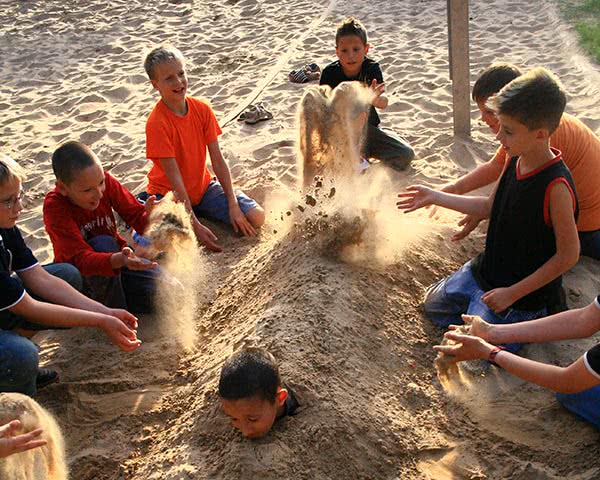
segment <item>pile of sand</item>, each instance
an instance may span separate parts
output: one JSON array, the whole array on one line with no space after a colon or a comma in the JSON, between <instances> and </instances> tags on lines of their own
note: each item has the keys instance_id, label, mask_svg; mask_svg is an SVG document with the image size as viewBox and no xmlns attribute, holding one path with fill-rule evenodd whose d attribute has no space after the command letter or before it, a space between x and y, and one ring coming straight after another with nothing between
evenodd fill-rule
<instances>
[{"instance_id":1,"label":"pile of sand","mask_svg":"<svg viewBox=\"0 0 600 480\"><path fill-rule=\"evenodd\" d=\"M42 262L52 259L41 218L41 200L53 183L49 159L54 148L67 138L87 141L109 170L130 189L141 188L147 168L144 156L144 122L156 99L141 66L143 52L152 44L169 39L189 58L190 93L209 98L225 131L219 141L237 184L264 204L270 218L258 239L239 239L224 227L213 225L225 252L205 258L209 279L198 290L193 316L195 347L186 351L177 332L179 311L140 320L141 349L127 355L116 350L99 331L50 332L39 336L43 362L61 371L61 382L41 392L38 400L55 415L64 432L72 477L79 480L130 479L272 478L593 479L600 474L598 433L560 408L549 393L492 368L482 376L466 375L456 390L446 392L437 380L432 347L443 334L424 319L419 307L425 286L453 271L482 248L482 229L458 245L448 241L457 217L450 214L431 221L426 214L402 215L394 210L394 193L407 184L424 181L437 185L485 161L496 147L492 136L475 121L472 140L455 140L452 135L451 92L447 62L446 1L371 2L228 0L221 3L87 0L73 5L48 0L37 2L13 2L4 6L2 82L0 89L2 149L28 168L28 205L19 225ZM337 186L332 199L329 184L311 206L297 190L294 113L306 86L287 82L287 71L313 61L323 65L334 59L333 24L350 13L362 18L370 30L373 57L382 63L390 105L382 116L383 125L405 135L417 151L412 170L405 173L385 172L380 164L369 168L362 188L348 192ZM578 52L574 39L548 0L471 2L471 66L474 73L496 60L509 60L525 67L543 64L560 77L570 94L568 109L598 132L600 125L600 75ZM279 359L285 380L297 390L304 406L297 416L285 419L262 441L243 440L219 413L215 390L220 366L226 357L244 344L263 345ZM565 279L571 306L589 304L600 288L598 263L582 260ZM529 346L522 353L528 357L566 364L597 340ZM265 102L276 118L253 126L231 121L245 106L258 100ZM361 202L346 202L344 195L356 196ZM336 245L340 232L348 237ZM363 217L362 209L377 212Z\"/></svg>"}]
</instances>

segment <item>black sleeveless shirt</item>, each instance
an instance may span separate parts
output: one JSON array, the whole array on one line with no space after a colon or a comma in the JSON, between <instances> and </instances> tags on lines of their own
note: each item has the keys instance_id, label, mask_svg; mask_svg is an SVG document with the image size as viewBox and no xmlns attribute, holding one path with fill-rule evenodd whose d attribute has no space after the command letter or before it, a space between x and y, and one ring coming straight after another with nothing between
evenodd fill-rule
<instances>
[{"instance_id":1,"label":"black sleeveless shirt","mask_svg":"<svg viewBox=\"0 0 600 480\"><path fill-rule=\"evenodd\" d=\"M491 211L484 252L475 259L472 265L472 271L481 289L487 291L495 288L511 286L532 274L552 257L556 252L555 234L551 224L549 205L549 196L551 188L557 181L566 183L572 194L575 219L578 217L579 209L574 183L568 169L561 159L561 152L552 148L555 157L537 169L524 175L518 174L518 157L511 158L499 182ZM532 311L538 310L558 300L562 277L560 276L515 302L511 307L519 310Z\"/></svg>"}]
</instances>

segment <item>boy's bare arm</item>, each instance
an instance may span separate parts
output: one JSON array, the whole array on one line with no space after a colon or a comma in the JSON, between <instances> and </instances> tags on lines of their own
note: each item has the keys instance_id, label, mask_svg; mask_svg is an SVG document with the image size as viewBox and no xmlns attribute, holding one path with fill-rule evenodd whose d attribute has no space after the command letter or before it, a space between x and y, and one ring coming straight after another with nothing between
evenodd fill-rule
<instances>
[{"instance_id":1,"label":"boy's bare arm","mask_svg":"<svg viewBox=\"0 0 600 480\"><path fill-rule=\"evenodd\" d=\"M176 160L173 156L172 158L160 158L159 162L163 169L170 183L177 200L183 202L190 215L191 220L194 231L198 240L210 249L214 251L222 251L222 249L216 242L217 238L209 228L201 224L193 212L191 203Z\"/></svg>"},{"instance_id":2,"label":"boy's bare arm","mask_svg":"<svg viewBox=\"0 0 600 480\"><path fill-rule=\"evenodd\" d=\"M589 372L585 366L582 357L567 367L560 367L533 361L505 351L500 351L495 357L494 362L507 371L525 380L557 392L566 393L576 393L600 384L600 380ZM455 332L446 332L445 337L454 341L455 345L435 345L434 349L448 355L454 356L458 361L477 359L488 359L491 352L495 347L491 344L476 336L459 334Z\"/></svg>"},{"instance_id":3,"label":"boy's bare arm","mask_svg":"<svg viewBox=\"0 0 600 480\"><path fill-rule=\"evenodd\" d=\"M489 217L493 200L493 194L489 197L479 196L465 196L446 193L432 189L423 185L408 186L405 191L398 194L400 199L397 203L398 208L408 213L430 205L436 205L454 210L462 213L476 215L485 218Z\"/></svg>"},{"instance_id":4,"label":"boy's bare arm","mask_svg":"<svg viewBox=\"0 0 600 480\"><path fill-rule=\"evenodd\" d=\"M232 226L236 232L240 231L243 235L250 236L256 236L257 232L248 220L239 207L238 201L233 188L230 171L227 164L224 159L217 139L208 145L208 149L213 169L225 193L228 203L230 219Z\"/></svg>"},{"instance_id":5,"label":"boy's bare arm","mask_svg":"<svg viewBox=\"0 0 600 480\"><path fill-rule=\"evenodd\" d=\"M533 273L510 287L493 289L485 293L482 297L485 304L496 312L501 312L520 299L545 285L572 267L578 260L580 246L573 211L573 201L569 188L561 181L553 186L550 195L550 215L556 238L556 253L552 257Z\"/></svg>"},{"instance_id":6,"label":"boy's bare arm","mask_svg":"<svg viewBox=\"0 0 600 480\"><path fill-rule=\"evenodd\" d=\"M471 326L471 335L477 336L495 345L518 342L530 343L556 341L589 337L600 330L600 309L595 301L583 308L569 310L545 317L533 320L511 324L488 324L480 316L462 315L463 321ZM451 325L449 330L455 330L457 326Z\"/></svg>"},{"instance_id":7,"label":"boy's bare arm","mask_svg":"<svg viewBox=\"0 0 600 480\"><path fill-rule=\"evenodd\" d=\"M488 185L496 181L502 173L503 167L504 166L492 159L485 163L476 167L476 169L454 181L449 183L441 189L443 192L463 195L477 189Z\"/></svg>"},{"instance_id":8,"label":"boy's bare arm","mask_svg":"<svg viewBox=\"0 0 600 480\"><path fill-rule=\"evenodd\" d=\"M385 89L385 83L380 83L378 84L376 79L373 79L370 88L372 92L373 96L371 103L373 106L379 109L386 109L389 103L388 98L384 95Z\"/></svg>"}]
</instances>

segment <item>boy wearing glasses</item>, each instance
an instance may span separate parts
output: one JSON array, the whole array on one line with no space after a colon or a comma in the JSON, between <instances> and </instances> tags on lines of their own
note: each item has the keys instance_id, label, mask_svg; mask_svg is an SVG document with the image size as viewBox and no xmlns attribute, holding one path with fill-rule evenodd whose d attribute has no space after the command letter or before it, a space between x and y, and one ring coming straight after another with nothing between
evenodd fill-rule
<instances>
[{"instance_id":1,"label":"boy wearing glasses","mask_svg":"<svg viewBox=\"0 0 600 480\"><path fill-rule=\"evenodd\" d=\"M37 331L51 328L98 327L108 335L112 342L125 351L132 351L142 343L136 337L137 319L127 311L108 308L84 296L77 290L82 284L81 276L74 266L67 264L57 264L41 267L32 252L26 245L16 224L23 208L21 184L24 177L22 169L10 158L0 158L0 392L18 392L33 396L36 390L57 380L59 376L53 370L39 370L38 347L29 340Z\"/></svg>"}]
</instances>

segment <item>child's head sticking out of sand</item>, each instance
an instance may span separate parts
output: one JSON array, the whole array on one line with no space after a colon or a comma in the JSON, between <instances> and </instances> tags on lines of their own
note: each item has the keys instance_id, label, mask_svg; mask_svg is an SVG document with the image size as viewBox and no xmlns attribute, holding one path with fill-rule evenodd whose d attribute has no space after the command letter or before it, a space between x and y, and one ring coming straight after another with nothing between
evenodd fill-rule
<instances>
[{"instance_id":1,"label":"child's head sticking out of sand","mask_svg":"<svg viewBox=\"0 0 600 480\"><path fill-rule=\"evenodd\" d=\"M233 426L240 431L245 438L260 438L265 436L270 430L277 419L293 414L298 405L293 392L282 384L277 364L272 354L261 349L247 348L236 353L226 360L221 371L219 383L219 395L223 411L230 419Z\"/></svg>"}]
</instances>

